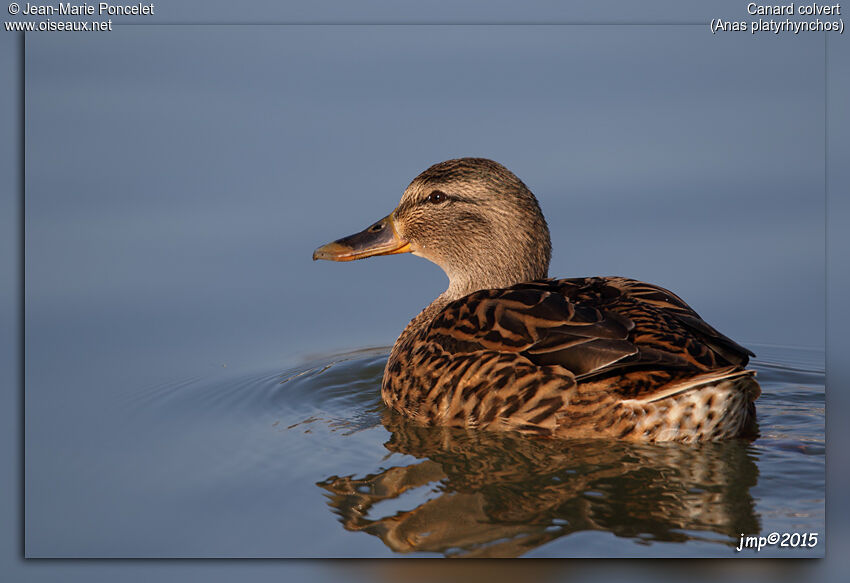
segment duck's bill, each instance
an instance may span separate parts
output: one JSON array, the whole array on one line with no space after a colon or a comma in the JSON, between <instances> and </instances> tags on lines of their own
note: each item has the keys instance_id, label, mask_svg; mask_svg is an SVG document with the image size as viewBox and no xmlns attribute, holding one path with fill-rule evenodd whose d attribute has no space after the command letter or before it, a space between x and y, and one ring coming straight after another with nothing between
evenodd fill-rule
<instances>
[{"instance_id":1,"label":"duck's bill","mask_svg":"<svg viewBox=\"0 0 850 583\"><path fill-rule=\"evenodd\" d=\"M397 233L391 214L360 232L337 240L320 247L313 252L313 260L350 261L373 256L411 252L410 244Z\"/></svg>"}]
</instances>

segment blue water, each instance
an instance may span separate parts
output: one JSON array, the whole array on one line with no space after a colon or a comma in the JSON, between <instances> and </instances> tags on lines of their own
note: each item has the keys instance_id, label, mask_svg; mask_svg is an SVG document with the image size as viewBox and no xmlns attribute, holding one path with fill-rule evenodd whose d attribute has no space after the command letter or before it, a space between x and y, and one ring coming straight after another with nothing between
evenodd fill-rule
<instances>
[{"instance_id":1,"label":"blue water","mask_svg":"<svg viewBox=\"0 0 850 583\"><path fill-rule=\"evenodd\" d=\"M640 445L608 440L536 440L510 434L419 427L388 411L380 401L380 382L388 349L378 348L321 358L289 370L222 373L141 390L123 400L110 415L123 421L112 436L117 456L103 461L117 466L121 489L132 490L109 517L100 517L97 532L62 544L84 555L87 548L109 548L108 540L131 541L135 556L197 555L202 556L530 556L736 556L741 534L818 533L820 544L808 549L769 547L741 552L753 556L823 556L824 528L824 378L821 351L755 345L760 355L753 363L764 392L758 402L759 437L753 441L738 440L697 445Z\"/></svg>"}]
</instances>

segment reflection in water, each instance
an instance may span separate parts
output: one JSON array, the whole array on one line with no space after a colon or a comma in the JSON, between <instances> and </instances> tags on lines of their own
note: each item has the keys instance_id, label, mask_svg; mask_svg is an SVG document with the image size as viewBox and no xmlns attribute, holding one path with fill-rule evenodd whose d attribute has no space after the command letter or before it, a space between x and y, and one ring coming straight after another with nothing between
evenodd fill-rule
<instances>
[{"instance_id":1,"label":"reflection in water","mask_svg":"<svg viewBox=\"0 0 850 583\"><path fill-rule=\"evenodd\" d=\"M462 429L419 426L386 409L381 420L393 436L385 445L390 451L422 459L411 466L397 466L361 478L332 476L317 484L328 492L329 504L347 530L367 532L378 537L395 552L425 551L468 557L517 557L551 540L577 531L600 530L646 542L657 541L681 542L698 539L734 546L741 533L758 534L760 526L749 490L757 482L758 470L743 440L693 445L673 444L636 444L605 440L541 440L505 433L467 431ZM399 498L403 494L423 501L411 509L380 515L378 503Z\"/></svg>"}]
</instances>

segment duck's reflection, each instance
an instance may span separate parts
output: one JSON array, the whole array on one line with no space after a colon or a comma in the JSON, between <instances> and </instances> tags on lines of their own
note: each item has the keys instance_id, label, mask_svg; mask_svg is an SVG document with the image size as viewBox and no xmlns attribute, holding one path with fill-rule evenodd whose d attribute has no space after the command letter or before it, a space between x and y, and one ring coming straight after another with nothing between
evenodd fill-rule
<instances>
[{"instance_id":1,"label":"duck's reflection","mask_svg":"<svg viewBox=\"0 0 850 583\"><path fill-rule=\"evenodd\" d=\"M734 546L741 533L756 533L760 529L749 490L757 481L757 468L747 451L747 442L739 440L695 445L667 444L662 445L636 444L604 440L558 441L534 439L513 434L418 426L387 410L382 421L393 437L385 444L389 450L424 460L412 465L395 467L360 478L333 476L317 484L328 491L328 502L347 530L369 532L397 552L423 551L470 557L518 556L551 540L581 530L603 530L641 542L704 539ZM404 510L380 515L378 503L395 499L406 493L417 499Z\"/></svg>"}]
</instances>

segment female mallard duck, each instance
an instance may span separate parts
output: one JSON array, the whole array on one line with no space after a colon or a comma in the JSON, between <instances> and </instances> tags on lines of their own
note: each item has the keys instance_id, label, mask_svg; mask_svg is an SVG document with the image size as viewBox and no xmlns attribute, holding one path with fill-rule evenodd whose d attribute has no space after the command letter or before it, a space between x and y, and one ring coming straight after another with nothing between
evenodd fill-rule
<instances>
[{"instance_id":1,"label":"female mallard duck","mask_svg":"<svg viewBox=\"0 0 850 583\"><path fill-rule=\"evenodd\" d=\"M312 258L347 261L373 256L410 252L438 264L450 278L449 288L409 323L392 348L383 379L382 398L389 407L425 424L526 432L561 437L610 437L642 441L698 441L735 437L748 431L755 416L754 400L761 394L753 372L743 369L752 353L709 326L680 298L661 287L621 277L546 279L551 253L549 231L536 199L523 182L503 166L489 159L465 158L436 163L410 182L394 212L362 231L318 248Z\"/></svg>"}]
</instances>

